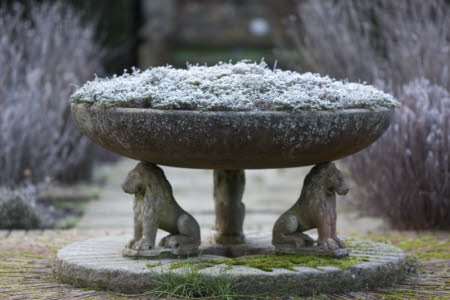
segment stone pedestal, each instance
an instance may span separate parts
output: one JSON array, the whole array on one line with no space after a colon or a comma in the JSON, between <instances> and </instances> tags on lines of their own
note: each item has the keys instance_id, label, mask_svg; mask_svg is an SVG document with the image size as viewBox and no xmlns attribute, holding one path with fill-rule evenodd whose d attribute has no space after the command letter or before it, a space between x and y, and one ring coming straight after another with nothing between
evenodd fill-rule
<instances>
[{"instance_id":1,"label":"stone pedestal","mask_svg":"<svg viewBox=\"0 0 450 300\"><path fill-rule=\"evenodd\" d=\"M81 287L106 289L129 294L140 293L158 289L158 284L169 276L175 276L182 281L194 272L204 280L219 278L230 282L233 294L271 297L280 296L297 296L354 291L391 285L403 279L406 275L407 266L404 252L390 245L365 241L347 241L350 251L350 257L344 259L328 258L314 265L308 261L304 264L300 263L282 267L264 270L244 264L230 263L227 253L236 255L255 254L273 255L272 262L285 256L275 256L270 234L246 233L246 244L219 248L207 242L209 237L204 236L199 256L185 259L162 258L158 259L134 259L121 256L122 250L128 236L113 236L78 242L67 246L58 252L54 270L60 281ZM211 231L205 234L211 237Z\"/></svg>"}]
</instances>

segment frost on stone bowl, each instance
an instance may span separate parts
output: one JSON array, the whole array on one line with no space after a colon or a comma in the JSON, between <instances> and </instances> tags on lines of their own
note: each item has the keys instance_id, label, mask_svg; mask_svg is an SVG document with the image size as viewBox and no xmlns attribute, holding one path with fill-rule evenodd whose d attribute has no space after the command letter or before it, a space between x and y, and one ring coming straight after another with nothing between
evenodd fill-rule
<instances>
[{"instance_id":1,"label":"frost on stone bowl","mask_svg":"<svg viewBox=\"0 0 450 300\"><path fill-rule=\"evenodd\" d=\"M185 69L175 69L169 66L152 68L145 71L134 70L130 73L103 79L99 78L85 84L72 95L72 103L92 103L118 107L150 108L168 110L232 111L291 111L357 109L364 108L369 109L392 108L398 104L393 97L368 85L357 83L344 82L310 73L301 74L296 72L271 69L263 62L258 64L244 61L235 64L223 63L211 67L203 66L189 66Z\"/></svg>"},{"instance_id":2,"label":"frost on stone bowl","mask_svg":"<svg viewBox=\"0 0 450 300\"><path fill-rule=\"evenodd\" d=\"M220 64L213 66L190 66L186 69L175 69L171 67L159 67L105 79L97 79L87 83L72 95L72 111L79 128L98 144L114 152L135 159L163 165L194 168L227 169L276 168L310 165L335 160L354 153L373 143L388 127L397 102L393 97L368 85L338 81L310 73L300 74L295 72L269 69L264 63L252 63L244 61L234 64Z\"/></svg>"}]
</instances>

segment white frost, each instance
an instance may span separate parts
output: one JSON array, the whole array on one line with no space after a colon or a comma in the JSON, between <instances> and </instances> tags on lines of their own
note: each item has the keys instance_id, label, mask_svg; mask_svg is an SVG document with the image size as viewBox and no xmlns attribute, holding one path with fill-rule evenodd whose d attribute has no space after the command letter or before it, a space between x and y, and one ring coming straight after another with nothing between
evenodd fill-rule
<instances>
[{"instance_id":1,"label":"white frost","mask_svg":"<svg viewBox=\"0 0 450 300\"><path fill-rule=\"evenodd\" d=\"M71 98L73 102L99 103L133 107L148 107L162 109L208 110L217 111L281 110L288 111L311 110L332 110L354 108L366 108L373 109L396 106L397 102L392 96L365 84L344 82L310 73L301 74L293 71L271 70L264 62L254 63L247 61L241 61L235 64L227 63L222 63L212 66L189 66L185 69L176 69L170 66L156 67L144 71L134 70L130 73L126 72L122 75L104 79L98 78L85 84L74 93Z\"/></svg>"}]
</instances>

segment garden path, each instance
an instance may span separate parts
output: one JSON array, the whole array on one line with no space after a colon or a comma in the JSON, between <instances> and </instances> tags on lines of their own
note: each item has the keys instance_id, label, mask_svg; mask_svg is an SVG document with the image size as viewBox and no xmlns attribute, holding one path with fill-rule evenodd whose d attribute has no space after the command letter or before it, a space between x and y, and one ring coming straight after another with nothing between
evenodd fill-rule
<instances>
[{"instance_id":1,"label":"garden path","mask_svg":"<svg viewBox=\"0 0 450 300\"><path fill-rule=\"evenodd\" d=\"M253 170L246 170L246 187L243 200L246 206L245 230L266 231L270 232L277 217L294 203L298 197L304 177L310 168L292 168L290 169ZM96 180L101 180L104 184L100 189L99 199L91 202L87 208L84 217L80 220L77 229L89 229L120 230L129 231L132 227L132 196L125 194L121 189L121 184L127 174L137 162L129 159L121 159L118 163L98 167L95 174ZM213 182L212 170L199 170L163 167L166 174L173 187L175 196L178 202L199 221L202 228L212 228L214 223ZM380 220L369 218L360 218L354 213L346 209L344 198L338 198L339 207L338 228L342 235L365 234L370 231L378 230L382 224Z\"/></svg>"}]
</instances>

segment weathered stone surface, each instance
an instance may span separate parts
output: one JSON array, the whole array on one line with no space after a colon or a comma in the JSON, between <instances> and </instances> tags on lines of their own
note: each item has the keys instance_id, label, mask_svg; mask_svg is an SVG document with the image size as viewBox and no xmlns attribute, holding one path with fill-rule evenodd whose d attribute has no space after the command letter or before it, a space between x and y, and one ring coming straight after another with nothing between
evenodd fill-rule
<instances>
[{"instance_id":1,"label":"weathered stone surface","mask_svg":"<svg viewBox=\"0 0 450 300\"><path fill-rule=\"evenodd\" d=\"M330 111L281 112L218 112L184 111L106 107L84 104L72 104L72 111L79 129L98 144L114 152L127 157L156 164L180 167L211 169L246 169L277 168L303 166L336 160L364 149L380 137L388 127L394 110L386 109L373 110L357 109Z\"/></svg>"},{"instance_id":2,"label":"weathered stone surface","mask_svg":"<svg viewBox=\"0 0 450 300\"><path fill-rule=\"evenodd\" d=\"M200 243L200 228L196 220L177 203L174 197L172 188L161 168L153 164L140 161L134 169L130 171L122 187L125 192L135 196L133 208L134 212L134 232L133 237L126 246L122 255L136 257L149 257L158 256L163 253L167 252L177 255L189 255L196 254ZM162 239L157 248L156 241L156 236L158 228L164 230L171 234Z\"/></svg>"},{"instance_id":3,"label":"weathered stone surface","mask_svg":"<svg viewBox=\"0 0 450 300\"><path fill-rule=\"evenodd\" d=\"M367 261L353 266L347 269L341 269L324 265L316 268L298 266L294 270L278 269L269 272L244 266L216 265L204 268L198 272L206 278L213 278L221 275L230 280L235 291L240 294L263 295L310 295L323 292L330 293L364 289L390 285L396 283L405 276L405 256L403 252L392 246L371 242L353 242L354 246L351 256L364 257ZM79 286L100 288L129 293L143 292L150 289L155 288L157 280L171 272L177 276L182 276L192 271L187 267L171 268L170 264L184 261L179 259L139 260L122 257L121 251L128 238L121 236L111 236L111 237L89 240L72 244L59 251L54 269L57 276L61 281ZM247 233L247 240L254 246L265 246L266 253L272 253L274 248L270 246L270 234L266 235ZM206 252L194 260L201 260L224 259L224 257L208 254L208 245L203 245L202 249ZM240 245L235 247L244 247Z\"/></svg>"},{"instance_id":4,"label":"weathered stone surface","mask_svg":"<svg viewBox=\"0 0 450 300\"><path fill-rule=\"evenodd\" d=\"M340 195L344 195L348 193L349 187L343 175L332 162L328 162L319 164L313 167L305 179L300 197L292 207L280 216L276 222L273 229L273 238L272 242L279 253L315 253L318 255L328 255L338 257L348 256L348 252L345 248L345 244L337 237L336 226L337 217L336 210L336 194ZM303 232L316 228L318 232L318 236L317 246L314 245L315 241Z\"/></svg>"},{"instance_id":5,"label":"weathered stone surface","mask_svg":"<svg viewBox=\"0 0 450 300\"><path fill-rule=\"evenodd\" d=\"M217 234L215 238L216 243L223 244L239 244L244 242L243 226L245 214L245 206L242 202L242 198L245 186L245 175L244 170L214 170L214 198L215 202L216 226Z\"/></svg>"},{"instance_id":6,"label":"weathered stone surface","mask_svg":"<svg viewBox=\"0 0 450 300\"><path fill-rule=\"evenodd\" d=\"M276 253L283 254L294 254L305 255L326 256L338 258L341 258L349 256L350 252L347 248L327 249L322 248L324 247L314 245L308 246L298 246L286 244L277 244L276 247Z\"/></svg>"}]
</instances>

